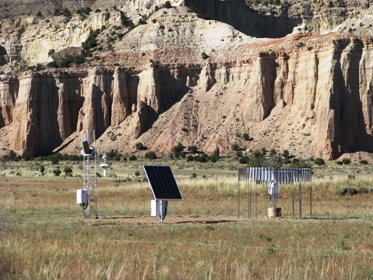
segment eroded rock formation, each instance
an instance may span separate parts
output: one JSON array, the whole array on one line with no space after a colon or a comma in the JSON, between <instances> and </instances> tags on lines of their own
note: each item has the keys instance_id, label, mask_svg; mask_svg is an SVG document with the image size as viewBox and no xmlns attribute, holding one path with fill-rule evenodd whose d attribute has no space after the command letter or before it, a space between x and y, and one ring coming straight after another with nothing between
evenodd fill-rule
<instances>
[{"instance_id":1,"label":"eroded rock formation","mask_svg":"<svg viewBox=\"0 0 373 280\"><path fill-rule=\"evenodd\" d=\"M134 152L134 143L139 142L158 153L166 154L179 142L186 146L194 145L210 154L218 147L221 154L232 155L236 146L245 152L256 149L287 149L293 154L303 157L315 156L331 159L348 152L373 151L372 95L373 87L373 42L371 37L344 33L319 34L305 31L305 26L300 26L301 31L276 39L258 39L247 35L248 22L240 26L241 32L214 19L227 22L239 19L219 18L221 6L231 3L243 5L242 1L232 0L206 7L192 1L185 1L185 6L156 10L147 21L113 43L112 47L95 53L84 65L63 70L41 70L2 75L0 82L0 126L2 153L12 149L20 154L41 155L57 150L75 154L80 148L80 134L83 130L94 131L102 150L116 149L123 152ZM29 61L47 62L46 57L17 51L8 40L4 45L7 55L13 51L13 58L20 56ZM119 20L92 14L97 28ZM87 38L86 29L80 26L74 38ZM283 10L281 22L290 20L292 29L300 18L287 19ZM204 11L204 19L191 12L190 7ZM4 55L7 60L4 69L10 65L10 56ZM142 9L153 10L152 3ZM243 134L250 134L250 140L244 139ZM256 13L252 7L246 11ZM85 26L93 26L91 21ZM295 12L288 8L287 13ZM273 15L273 20L280 20Z\"/></svg>"}]
</instances>

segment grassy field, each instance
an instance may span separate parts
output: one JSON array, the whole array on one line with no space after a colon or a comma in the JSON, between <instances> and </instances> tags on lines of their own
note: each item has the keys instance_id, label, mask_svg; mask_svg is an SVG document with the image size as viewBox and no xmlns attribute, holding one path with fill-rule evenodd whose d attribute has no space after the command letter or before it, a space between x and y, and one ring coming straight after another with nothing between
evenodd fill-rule
<instances>
[{"instance_id":1,"label":"grassy field","mask_svg":"<svg viewBox=\"0 0 373 280\"><path fill-rule=\"evenodd\" d=\"M340 166L330 163L325 168L314 168L312 220L309 215L309 185L303 185L303 219L298 219L299 205L297 190L295 203L296 219L291 216L292 200L291 186L282 186L278 203L282 210L283 218L267 219L268 197L265 192L266 186L258 185L258 219L247 219L247 185L237 182L237 162L228 159L214 163L188 163L184 160L168 162L152 162L156 164L169 164L172 168L184 198L184 201L169 201L168 217L159 225L157 217L150 217L150 200L154 198L142 171L143 161L125 162L114 162L109 172L110 178L99 178L99 197L98 206L100 219L84 219L80 207L75 204L75 191L82 187L81 176L81 163L60 162L58 166L62 171L66 165L72 167L73 177L54 176L53 171L58 167L47 162L10 162L0 167L0 279L373 279L373 193L362 193L352 196L340 196L335 193L346 187L360 189L373 187L372 169L370 165L358 165ZM237 220L237 201L238 187L241 195L241 217ZM40 164L45 167L44 177L39 170Z\"/></svg>"}]
</instances>

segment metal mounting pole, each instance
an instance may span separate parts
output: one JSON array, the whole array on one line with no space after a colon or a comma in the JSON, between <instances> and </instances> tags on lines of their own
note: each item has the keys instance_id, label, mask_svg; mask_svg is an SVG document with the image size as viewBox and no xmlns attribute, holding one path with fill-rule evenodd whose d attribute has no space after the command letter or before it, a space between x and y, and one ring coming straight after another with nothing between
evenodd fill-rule
<instances>
[{"instance_id":1,"label":"metal mounting pole","mask_svg":"<svg viewBox=\"0 0 373 280\"><path fill-rule=\"evenodd\" d=\"M237 200L238 198L237 205L237 217L239 220L240 216L240 176L238 176L238 186L237 193L238 191Z\"/></svg>"},{"instance_id":2,"label":"metal mounting pole","mask_svg":"<svg viewBox=\"0 0 373 280\"><path fill-rule=\"evenodd\" d=\"M312 182L310 185L310 217L312 220Z\"/></svg>"},{"instance_id":3,"label":"metal mounting pole","mask_svg":"<svg viewBox=\"0 0 373 280\"><path fill-rule=\"evenodd\" d=\"M252 198L251 187L251 183L249 179L248 184L248 196L249 194L248 203L248 207L249 211L248 214L248 218L250 218L251 220L252 216Z\"/></svg>"},{"instance_id":4,"label":"metal mounting pole","mask_svg":"<svg viewBox=\"0 0 373 280\"><path fill-rule=\"evenodd\" d=\"M292 182L292 216L293 220L295 216L295 199L294 186L294 182Z\"/></svg>"},{"instance_id":5,"label":"metal mounting pole","mask_svg":"<svg viewBox=\"0 0 373 280\"><path fill-rule=\"evenodd\" d=\"M302 219L302 194L301 179L299 182L299 218Z\"/></svg>"},{"instance_id":6,"label":"metal mounting pole","mask_svg":"<svg viewBox=\"0 0 373 280\"><path fill-rule=\"evenodd\" d=\"M159 210L160 214L160 223L163 223L163 202L164 201L160 200L159 206L160 208L160 212Z\"/></svg>"},{"instance_id":7,"label":"metal mounting pole","mask_svg":"<svg viewBox=\"0 0 373 280\"><path fill-rule=\"evenodd\" d=\"M95 130L93 130L93 138L94 156L94 173L95 183L94 187L95 191L95 214L96 220L98 217L98 191L97 174L97 157L98 153L96 147L96 141L95 134Z\"/></svg>"}]
</instances>

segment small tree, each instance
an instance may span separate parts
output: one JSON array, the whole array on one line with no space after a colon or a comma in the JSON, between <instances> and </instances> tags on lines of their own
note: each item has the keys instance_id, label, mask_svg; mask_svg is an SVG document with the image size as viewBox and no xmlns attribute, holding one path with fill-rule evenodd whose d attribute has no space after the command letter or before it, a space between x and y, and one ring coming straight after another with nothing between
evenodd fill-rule
<instances>
[{"instance_id":1,"label":"small tree","mask_svg":"<svg viewBox=\"0 0 373 280\"><path fill-rule=\"evenodd\" d=\"M261 162L262 162L264 158L263 153L258 150L255 150L253 154L254 157L257 161L259 166L262 166Z\"/></svg>"},{"instance_id":2,"label":"small tree","mask_svg":"<svg viewBox=\"0 0 373 280\"><path fill-rule=\"evenodd\" d=\"M140 142L138 142L135 144L135 148L139 151L144 150L145 149L144 145Z\"/></svg>"},{"instance_id":3,"label":"small tree","mask_svg":"<svg viewBox=\"0 0 373 280\"><path fill-rule=\"evenodd\" d=\"M197 153L198 151L198 147L193 145L194 146L189 146L187 147L187 151L191 153Z\"/></svg>"},{"instance_id":4,"label":"small tree","mask_svg":"<svg viewBox=\"0 0 373 280\"><path fill-rule=\"evenodd\" d=\"M176 158L180 158L180 157L182 154L184 150L185 146L184 146L179 142L177 146L172 147L171 151L175 157Z\"/></svg>"},{"instance_id":5,"label":"small tree","mask_svg":"<svg viewBox=\"0 0 373 280\"><path fill-rule=\"evenodd\" d=\"M172 7L171 3L169 2L171 1L166 1L164 5L164 7L168 9Z\"/></svg>"}]
</instances>

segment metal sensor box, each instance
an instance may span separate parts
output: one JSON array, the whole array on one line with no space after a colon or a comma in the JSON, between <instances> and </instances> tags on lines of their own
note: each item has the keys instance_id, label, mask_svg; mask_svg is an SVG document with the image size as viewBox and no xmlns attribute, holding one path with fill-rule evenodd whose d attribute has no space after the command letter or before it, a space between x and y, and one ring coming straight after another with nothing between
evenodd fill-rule
<instances>
[{"instance_id":1,"label":"metal sensor box","mask_svg":"<svg viewBox=\"0 0 373 280\"><path fill-rule=\"evenodd\" d=\"M151 200L151 216L159 216L161 215L160 210L161 210L160 208L162 205L162 215L166 215L165 214L167 210L166 209L168 205L168 201L164 200Z\"/></svg>"},{"instance_id":2,"label":"metal sensor box","mask_svg":"<svg viewBox=\"0 0 373 280\"><path fill-rule=\"evenodd\" d=\"M151 216L159 216L159 207L160 201L158 200L151 200Z\"/></svg>"},{"instance_id":3,"label":"metal sensor box","mask_svg":"<svg viewBox=\"0 0 373 280\"><path fill-rule=\"evenodd\" d=\"M78 189L76 192L76 203L79 204L85 204L89 203L88 194L88 190L84 189Z\"/></svg>"}]
</instances>

